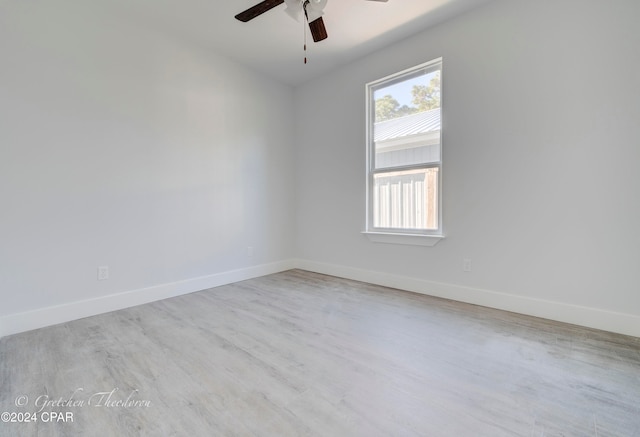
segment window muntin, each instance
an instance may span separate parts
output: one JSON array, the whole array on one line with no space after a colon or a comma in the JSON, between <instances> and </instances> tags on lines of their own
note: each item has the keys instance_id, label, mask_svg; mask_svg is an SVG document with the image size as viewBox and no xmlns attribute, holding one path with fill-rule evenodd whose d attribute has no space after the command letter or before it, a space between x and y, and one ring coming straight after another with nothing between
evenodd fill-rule
<instances>
[{"instance_id":1,"label":"window muntin","mask_svg":"<svg viewBox=\"0 0 640 437\"><path fill-rule=\"evenodd\" d=\"M368 137L367 230L378 232L433 234L441 233L441 114L441 86L442 60L438 59L371 83L367 85Z\"/></svg>"}]
</instances>

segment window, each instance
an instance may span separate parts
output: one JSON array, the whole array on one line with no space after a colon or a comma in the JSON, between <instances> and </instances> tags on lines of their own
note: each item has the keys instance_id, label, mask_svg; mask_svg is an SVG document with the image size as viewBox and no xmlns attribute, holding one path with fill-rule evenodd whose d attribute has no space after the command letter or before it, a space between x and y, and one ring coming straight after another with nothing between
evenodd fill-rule
<instances>
[{"instance_id":1,"label":"window","mask_svg":"<svg viewBox=\"0 0 640 437\"><path fill-rule=\"evenodd\" d=\"M367 84L367 170L367 221L366 234L377 236L391 235L396 236L433 237L418 243L415 238L407 244L433 245L442 237L441 184L442 149L441 144L441 90L442 60L438 59ZM397 239L389 242L402 242Z\"/></svg>"}]
</instances>

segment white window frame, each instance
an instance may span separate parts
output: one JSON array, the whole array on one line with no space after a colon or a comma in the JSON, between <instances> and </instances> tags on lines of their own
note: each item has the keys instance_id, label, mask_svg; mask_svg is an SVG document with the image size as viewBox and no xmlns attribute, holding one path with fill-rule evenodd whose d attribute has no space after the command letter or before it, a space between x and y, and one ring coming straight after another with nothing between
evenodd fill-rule
<instances>
[{"instance_id":1,"label":"white window frame","mask_svg":"<svg viewBox=\"0 0 640 437\"><path fill-rule=\"evenodd\" d=\"M440 132L440 161L420 164L391 167L380 169L375 169L375 144L374 139L375 105L374 92L378 89L409 79L413 76L417 76L426 70L440 69L441 73L441 121L443 101L442 95L443 71L443 62L442 57L432 60L366 84L366 167L367 171L366 180L366 230L363 232L371 241L381 243L433 246L443 239L442 204L442 165L443 159L442 130L442 120ZM387 173L398 171L429 168L438 168L437 197L437 217L438 229L379 228L374 226L373 197L374 178L376 174Z\"/></svg>"}]
</instances>

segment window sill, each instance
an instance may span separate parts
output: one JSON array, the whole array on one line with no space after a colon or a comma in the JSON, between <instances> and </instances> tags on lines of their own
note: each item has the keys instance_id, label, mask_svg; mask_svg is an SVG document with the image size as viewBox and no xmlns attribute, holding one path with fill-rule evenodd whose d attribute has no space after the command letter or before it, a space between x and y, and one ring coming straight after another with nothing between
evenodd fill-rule
<instances>
[{"instance_id":1,"label":"window sill","mask_svg":"<svg viewBox=\"0 0 640 437\"><path fill-rule=\"evenodd\" d=\"M365 231L361 232L371 241L377 243L424 246L431 247L436 245L441 240L445 238L444 235L421 235L413 234L378 232Z\"/></svg>"}]
</instances>

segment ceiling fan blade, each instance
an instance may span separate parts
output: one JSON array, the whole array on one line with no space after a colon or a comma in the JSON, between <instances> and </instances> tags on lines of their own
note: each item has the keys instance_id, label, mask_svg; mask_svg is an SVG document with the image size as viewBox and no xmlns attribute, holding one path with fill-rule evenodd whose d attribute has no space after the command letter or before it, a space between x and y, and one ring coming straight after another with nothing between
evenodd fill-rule
<instances>
[{"instance_id":1,"label":"ceiling fan blade","mask_svg":"<svg viewBox=\"0 0 640 437\"><path fill-rule=\"evenodd\" d=\"M315 43L323 40L327 38L328 36L322 17L321 17L311 22L309 22L309 26L311 34Z\"/></svg>"},{"instance_id":2,"label":"ceiling fan blade","mask_svg":"<svg viewBox=\"0 0 640 437\"><path fill-rule=\"evenodd\" d=\"M236 15L235 18L243 22L247 22L277 6L285 2L284 0L265 0L252 7Z\"/></svg>"}]
</instances>

